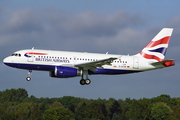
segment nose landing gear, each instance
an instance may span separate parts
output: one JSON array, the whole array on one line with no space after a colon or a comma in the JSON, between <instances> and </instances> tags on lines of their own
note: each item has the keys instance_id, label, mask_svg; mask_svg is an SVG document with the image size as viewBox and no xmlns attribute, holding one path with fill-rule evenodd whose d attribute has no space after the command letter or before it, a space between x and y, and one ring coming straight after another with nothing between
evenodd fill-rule
<instances>
[{"instance_id":1,"label":"nose landing gear","mask_svg":"<svg viewBox=\"0 0 180 120\"><path fill-rule=\"evenodd\" d=\"M31 79L31 76L32 70L29 70L28 75L29 76L25 79L28 81L32 80Z\"/></svg>"}]
</instances>

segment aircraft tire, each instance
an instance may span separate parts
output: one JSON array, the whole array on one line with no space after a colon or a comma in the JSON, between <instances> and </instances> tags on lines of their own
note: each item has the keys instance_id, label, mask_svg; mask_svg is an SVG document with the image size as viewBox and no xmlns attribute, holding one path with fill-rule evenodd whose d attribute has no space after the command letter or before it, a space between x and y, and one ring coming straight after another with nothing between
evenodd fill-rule
<instances>
[{"instance_id":1,"label":"aircraft tire","mask_svg":"<svg viewBox=\"0 0 180 120\"><path fill-rule=\"evenodd\" d=\"M29 81L31 80L31 77L27 77L26 80Z\"/></svg>"},{"instance_id":2,"label":"aircraft tire","mask_svg":"<svg viewBox=\"0 0 180 120\"><path fill-rule=\"evenodd\" d=\"M86 85L88 85L92 82L91 81L90 79L86 79L85 81Z\"/></svg>"},{"instance_id":3,"label":"aircraft tire","mask_svg":"<svg viewBox=\"0 0 180 120\"><path fill-rule=\"evenodd\" d=\"M83 78L82 80L81 78L80 83L82 85L86 84L86 82Z\"/></svg>"}]
</instances>

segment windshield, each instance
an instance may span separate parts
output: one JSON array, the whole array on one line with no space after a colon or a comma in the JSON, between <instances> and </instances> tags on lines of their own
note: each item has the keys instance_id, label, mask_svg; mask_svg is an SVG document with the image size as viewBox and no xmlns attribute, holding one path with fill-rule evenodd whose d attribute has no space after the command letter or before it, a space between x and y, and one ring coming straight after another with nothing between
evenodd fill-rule
<instances>
[{"instance_id":1,"label":"windshield","mask_svg":"<svg viewBox=\"0 0 180 120\"><path fill-rule=\"evenodd\" d=\"M21 54L18 53L14 53L10 56L14 56L21 57Z\"/></svg>"}]
</instances>

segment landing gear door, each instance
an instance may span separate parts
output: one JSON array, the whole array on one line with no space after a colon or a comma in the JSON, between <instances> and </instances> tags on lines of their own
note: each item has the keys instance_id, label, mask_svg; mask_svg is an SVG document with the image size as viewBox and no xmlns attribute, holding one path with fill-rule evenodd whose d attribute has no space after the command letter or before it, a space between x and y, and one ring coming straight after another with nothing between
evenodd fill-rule
<instances>
[{"instance_id":1,"label":"landing gear door","mask_svg":"<svg viewBox=\"0 0 180 120\"><path fill-rule=\"evenodd\" d=\"M134 59L133 57L133 67L134 69L138 69L139 67L139 59L135 57Z\"/></svg>"}]
</instances>

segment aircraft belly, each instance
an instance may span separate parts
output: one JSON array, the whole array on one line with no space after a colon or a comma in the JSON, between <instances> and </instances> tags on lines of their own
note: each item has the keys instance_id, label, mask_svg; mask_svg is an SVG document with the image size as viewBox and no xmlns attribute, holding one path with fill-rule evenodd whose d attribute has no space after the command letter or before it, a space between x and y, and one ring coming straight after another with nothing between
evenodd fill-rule
<instances>
[{"instance_id":1,"label":"aircraft belly","mask_svg":"<svg viewBox=\"0 0 180 120\"><path fill-rule=\"evenodd\" d=\"M91 71L89 71L89 74L103 74L112 75L115 74L113 75L120 74L125 74L132 73L140 72L142 71L132 70L116 69L109 69L97 68L97 70L93 72Z\"/></svg>"}]
</instances>

